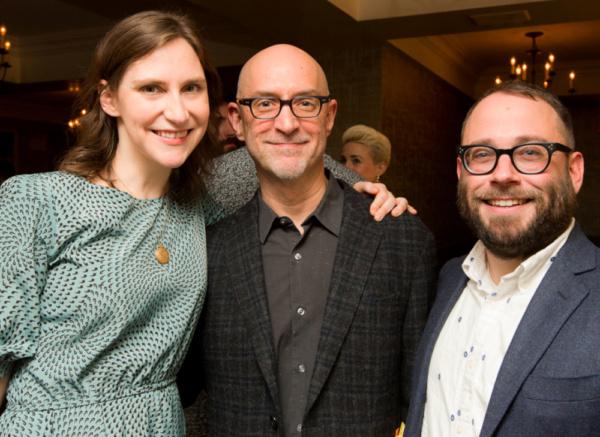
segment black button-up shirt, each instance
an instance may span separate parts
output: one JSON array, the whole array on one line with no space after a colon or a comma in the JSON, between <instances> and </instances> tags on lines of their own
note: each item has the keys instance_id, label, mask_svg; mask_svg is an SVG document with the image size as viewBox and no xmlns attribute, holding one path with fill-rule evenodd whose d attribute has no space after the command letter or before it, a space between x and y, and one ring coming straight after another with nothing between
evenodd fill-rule
<instances>
[{"instance_id":1,"label":"black button-up shirt","mask_svg":"<svg viewBox=\"0 0 600 437\"><path fill-rule=\"evenodd\" d=\"M277 378L285 437L300 435L311 377L313 370L335 257L342 216L344 193L338 182L328 174L329 181L323 198L315 210L302 224L304 235L300 233L289 217L278 217L264 201L259 190L259 228L267 296L277 356Z\"/></svg>"}]
</instances>

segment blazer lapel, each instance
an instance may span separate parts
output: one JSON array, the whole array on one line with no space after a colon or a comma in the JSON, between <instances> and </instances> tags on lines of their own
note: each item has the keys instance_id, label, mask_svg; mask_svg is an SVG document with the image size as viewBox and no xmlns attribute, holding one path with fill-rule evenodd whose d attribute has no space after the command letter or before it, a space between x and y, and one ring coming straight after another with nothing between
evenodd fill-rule
<instances>
[{"instance_id":1,"label":"blazer lapel","mask_svg":"<svg viewBox=\"0 0 600 437\"><path fill-rule=\"evenodd\" d=\"M565 245L538 288L519 325L503 361L495 383L482 428L481 437L492 436L524 382L569 317L590 292L576 282L575 274L595 267L595 257L592 246L578 227L572 231L572 235Z\"/></svg>"},{"instance_id":2,"label":"blazer lapel","mask_svg":"<svg viewBox=\"0 0 600 437\"><path fill-rule=\"evenodd\" d=\"M362 296L372 263L378 249L382 234L371 217L356 209L365 207L362 203L355 204L357 199L352 199L352 193L347 192L353 188L345 187L344 211L336 253L327 302L322 325L320 339L308 396L306 411L309 410L321 391L333 367L349 329Z\"/></svg>"},{"instance_id":3,"label":"blazer lapel","mask_svg":"<svg viewBox=\"0 0 600 437\"><path fill-rule=\"evenodd\" d=\"M233 286L233 291L237 297L239 308L246 325L259 367L266 381L274 401L278 406L278 396L276 380L276 364L271 323L269 315L267 297L265 285L258 227L258 209L257 204L254 199L240 211L236 225L232 227L227 244L226 254L229 261L228 270ZM238 219L243 216L243 220Z\"/></svg>"}]
</instances>

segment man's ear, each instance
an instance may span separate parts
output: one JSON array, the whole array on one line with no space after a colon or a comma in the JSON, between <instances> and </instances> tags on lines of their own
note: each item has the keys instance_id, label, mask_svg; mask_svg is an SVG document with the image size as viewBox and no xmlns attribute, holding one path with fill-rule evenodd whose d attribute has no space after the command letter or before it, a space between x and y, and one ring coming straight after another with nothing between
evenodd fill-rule
<instances>
[{"instance_id":1,"label":"man's ear","mask_svg":"<svg viewBox=\"0 0 600 437\"><path fill-rule=\"evenodd\" d=\"M460 179L462 170L462 163L460 157L457 157L457 176L460 181Z\"/></svg>"},{"instance_id":2,"label":"man's ear","mask_svg":"<svg viewBox=\"0 0 600 437\"><path fill-rule=\"evenodd\" d=\"M579 152L572 152L569 157L569 171L572 182L574 187L575 193L579 192L583 182L584 170L584 162L583 155Z\"/></svg>"},{"instance_id":3,"label":"man's ear","mask_svg":"<svg viewBox=\"0 0 600 437\"><path fill-rule=\"evenodd\" d=\"M116 97L113 91L109 88L106 80L102 79L98 85L98 92L100 95L100 104L103 110L106 114L117 118L120 114L117 107L116 102Z\"/></svg>"},{"instance_id":4,"label":"man's ear","mask_svg":"<svg viewBox=\"0 0 600 437\"><path fill-rule=\"evenodd\" d=\"M245 142L244 133L243 133L241 116L240 111L238 104L234 102L230 102L228 106L228 117L231 125L238 139Z\"/></svg>"},{"instance_id":5,"label":"man's ear","mask_svg":"<svg viewBox=\"0 0 600 437\"><path fill-rule=\"evenodd\" d=\"M335 117L337 110L337 102L335 99L331 99L327 105L327 135L329 135L330 134L332 130L334 125Z\"/></svg>"}]
</instances>

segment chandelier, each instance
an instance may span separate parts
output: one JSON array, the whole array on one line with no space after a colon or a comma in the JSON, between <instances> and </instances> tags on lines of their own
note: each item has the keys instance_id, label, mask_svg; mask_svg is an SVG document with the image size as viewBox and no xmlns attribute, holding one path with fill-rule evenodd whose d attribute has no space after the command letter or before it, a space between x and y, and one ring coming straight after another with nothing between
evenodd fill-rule
<instances>
[{"instance_id":1,"label":"chandelier","mask_svg":"<svg viewBox=\"0 0 600 437\"><path fill-rule=\"evenodd\" d=\"M510 61L510 69L509 80L518 80L535 84L536 82L536 57L542 53L539 49L536 43L536 38L542 36L543 32L535 31L524 34L532 40L531 49L525 51L531 59L529 66L526 62L518 63L514 55ZM556 75L554 68L555 56L550 52L544 66L544 78L543 85L544 89L548 89L552 84ZM573 94L575 90L573 86L575 74L572 70L569 75L569 93ZM497 85L502 82L500 76L497 76L495 81Z\"/></svg>"},{"instance_id":2,"label":"chandelier","mask_svg":"<svg viewBox=\"0 0 600 437\"><path fill-rule=\"evenodd\" d=\"M0 27L0 71L1 75L0 82L4 81L5 77L6 77L7 69L11 67L8 61L8 57L11 45L10 41L6 40L6 35L7 31L6 27L3 23Z\"/></svg>"}]
</instances>

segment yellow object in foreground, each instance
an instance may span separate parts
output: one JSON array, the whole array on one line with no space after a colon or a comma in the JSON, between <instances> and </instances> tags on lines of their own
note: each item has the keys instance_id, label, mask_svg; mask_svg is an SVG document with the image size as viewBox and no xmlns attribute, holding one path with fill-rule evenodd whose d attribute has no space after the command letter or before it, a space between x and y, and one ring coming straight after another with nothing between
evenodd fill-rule
<instances>
[{"instance_id":1,"label":"yellow object in foreground","mask_svg":"<svg viewBox=\"0 0 600 437\"><path fill-rule=\"evenodd\" d=\"M405 426L404 422L402 422L400 428L397 429L395 435L395 437L402 437L404 432Z\"/></svg>"}]
</instances>

